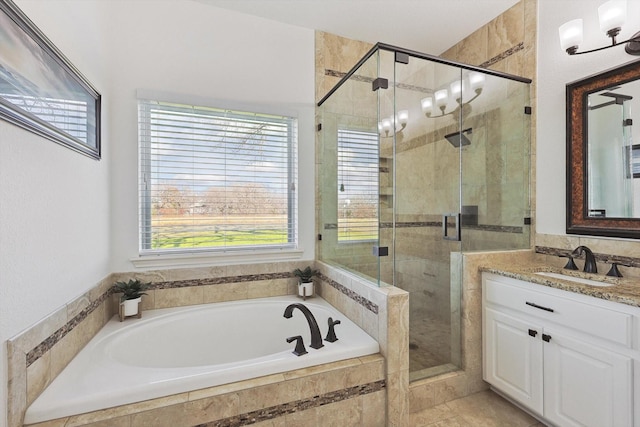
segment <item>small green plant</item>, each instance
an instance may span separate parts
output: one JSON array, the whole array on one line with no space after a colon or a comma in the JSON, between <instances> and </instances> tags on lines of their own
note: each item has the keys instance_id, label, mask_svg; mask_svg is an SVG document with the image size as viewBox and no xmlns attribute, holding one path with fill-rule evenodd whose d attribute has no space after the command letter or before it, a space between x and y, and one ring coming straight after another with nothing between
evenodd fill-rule
<instances>
[{"instance_id":1,"label":"small green plant","mask_svg":"<svg viewBox=\"0 0 640 427\"><path fill-rule=\"evenodd\" d=\"M144 291L149 287L149 283L144 283L137 280L133 280L131 279L127 282L116 282L115 285L116 289L115 293L122 293L121 301L136 299L143 295L147 295Z\"/></svg>"},{"instance_id":2,"label":"small green plant","mask_svg":"<svg viewBox=\"0 0 640 427\"><path fill-rule=\"evenodd\" d=\"M318 270L311 269L311 268L312 267L308 266L303 270L299 269L299 268L294 270L293 273L295 276L299 278L301 283L308 283L312 282L312 277L318 274Z\"/></svg>"}]
</instances>

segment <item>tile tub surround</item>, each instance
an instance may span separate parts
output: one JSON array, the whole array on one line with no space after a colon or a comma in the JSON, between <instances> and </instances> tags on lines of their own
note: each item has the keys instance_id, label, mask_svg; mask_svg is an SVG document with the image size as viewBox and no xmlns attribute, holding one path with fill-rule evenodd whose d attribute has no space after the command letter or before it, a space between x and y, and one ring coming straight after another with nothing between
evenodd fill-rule
<instances>
[{"instance_id":1,"label":"tile tub surround","mask_svg":"<svg viewBox=\"0 0 640 427\"><path fill-rule=\"evenodd\" d=\"M7 341L8 364L8 417L9 427L21 426L24 413L27 407L62 370L77 353L104 325L116 313L112 288L113 282L110 275L87 292L54 312L17 336Z\"/></svg>"},{"instance_id":2,"label":"tile tub surround","mask_svg":"<svg viewBox=\"0 0 640 427\"><path fill-rule=\"evenodd\" d=\"M387 399L387 426L408 426L409 404L409 358L408 354L409 320L409 294L399 288L387 286L379 287L358 275L324 262L316 261L316 267L321 274L317 289L320 296L343 313L350 319L378 341L385 362Z\"/></svg>"},{"instance_id":3,"label":"tile tub surround","mask_svg":"<svg viewBox=\"0 0 640 427\"><path fill-rule=\"evenodd\" d=\"M293 294L296 290L296 281L291 272L296 268L302 268L314 262L285 262L258 264L164 270L130 273L115 273L108 276L86 293L52 313L32 327L8 341L8 415L10 427L21 426L24 413L27 407L117 311L118 297L111 289L114 282L134 278L152 284L142 302L143 310L149 309Z\"/></svg>"},{"instance_id":4,"label":"tile tub surround","mask_svg":"<svg viewBox=\"0 0 640 427\"><path fill-rule=\"evenodd\" d=\"M105 426L157 427L194 426L241 426L264 421L281 422L294 418L305 419L305 425L320 427L334 422L338 425L352 425L385 426L386 382L384 378L384 358L380 355L371 355L332 363L179 394L31 425L40 427ZM340 422L346 414L348 422Z\"/></svg>"}]
</instances>

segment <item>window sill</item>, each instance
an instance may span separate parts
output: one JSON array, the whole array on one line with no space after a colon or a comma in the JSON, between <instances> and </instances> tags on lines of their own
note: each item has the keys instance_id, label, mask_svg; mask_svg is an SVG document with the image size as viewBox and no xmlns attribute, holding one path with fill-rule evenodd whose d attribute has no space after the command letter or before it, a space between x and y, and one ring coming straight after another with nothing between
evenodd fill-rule
<instances>
[{"instance_id":1,"label":"window sill","mask_svg":"<svg viewBox=\"0 0 640 427\"><path fill-rule=\"evenodd\" d=\"M304 251L300 249L287 249L285 250L257 250L237 252L217 253L206 252L198 253L162 254L144 254L130 259L131 263L137 268L168 267L212 266L236 264L269 262L298 260L302 258Z\"/></svg>"}]
</instances>

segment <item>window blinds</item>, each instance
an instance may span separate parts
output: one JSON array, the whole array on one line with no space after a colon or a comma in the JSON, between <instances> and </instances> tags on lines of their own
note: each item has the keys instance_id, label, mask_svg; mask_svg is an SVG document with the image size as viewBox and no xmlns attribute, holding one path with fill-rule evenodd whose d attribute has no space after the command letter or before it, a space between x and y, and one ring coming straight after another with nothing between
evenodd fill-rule
<instances>
[{"instance_id":1,"label":"window blinds","mask_svg":"<svg viewBox=\"0 0 640 427\"><path fill-rule=\"evenodd\" d=\"M294 247L296 243L296 147L297 123L296 118L146 100L139 100L140 175L140 240L141 252L244 249L272 247Z\"/></svg>"},{"instance_id":2,"label":"window blinds","mask_svg":"<svg viewBox=\"0 0 640 427\"><path fill-rule=\"evenodd\" d=\"M373 240L378 238L379 168L378 135L374 133L348 130L338 130L338 242Z\"/></svg>"}]
</instances>

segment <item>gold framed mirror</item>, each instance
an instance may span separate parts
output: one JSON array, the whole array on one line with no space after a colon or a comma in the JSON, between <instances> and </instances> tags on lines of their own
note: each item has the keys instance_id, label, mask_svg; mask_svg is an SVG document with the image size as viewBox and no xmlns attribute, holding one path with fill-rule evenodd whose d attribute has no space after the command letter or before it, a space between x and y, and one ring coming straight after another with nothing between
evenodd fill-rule
<instances>
[{"instance_id":1,"label":"gold framed mirror","mask_svg":"<svg viewBox=\"0 0 640 427\"><path fill-rule=\"evenodd\" d=\"M634 238L640 238L640 61L634 61L613 69L570 83L566 85L566 165L567 169L566 180L566 234L574 234Z\"/></svg>"}]
</instances>

